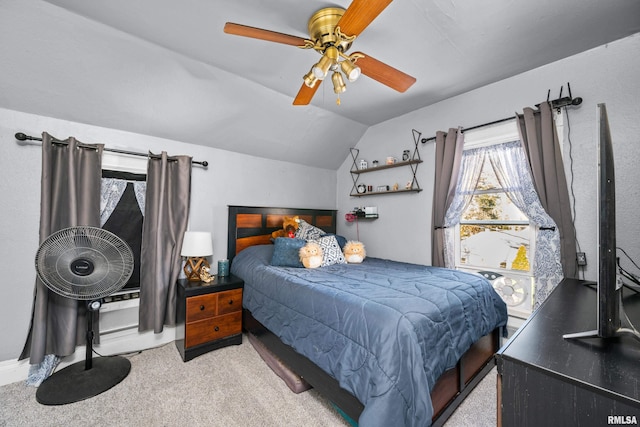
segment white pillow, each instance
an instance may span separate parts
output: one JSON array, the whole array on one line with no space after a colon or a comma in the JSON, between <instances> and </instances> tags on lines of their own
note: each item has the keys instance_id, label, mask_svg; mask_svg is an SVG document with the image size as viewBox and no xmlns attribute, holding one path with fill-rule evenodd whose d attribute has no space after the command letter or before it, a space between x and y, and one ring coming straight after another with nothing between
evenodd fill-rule
<instances>
[{"instance_id":1,"label":"white pillow","mask_svg":"<svg viewBox=\"0 0 640 427\"><path fill-rule=\"evenodd\" d=\"M341 248L334 234L310 240L318 244L323 250L323 254L322 267L331 265L336 264L346 264L346 260L343 253Z\"/></svg>"}]
</instances>

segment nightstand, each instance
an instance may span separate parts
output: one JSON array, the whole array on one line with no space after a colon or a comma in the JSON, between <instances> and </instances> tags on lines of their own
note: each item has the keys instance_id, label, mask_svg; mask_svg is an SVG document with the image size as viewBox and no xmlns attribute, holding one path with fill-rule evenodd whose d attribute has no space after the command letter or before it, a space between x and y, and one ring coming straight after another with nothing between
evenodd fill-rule
<instances>
[{"instance_id":1,"label":"nightstand","mask_svg":"<svg viewBox=\"0 0 640 427\"><path fill-rule=\"evenodd\" d=\"M224 277L216 276L212 282L191 282L185 279L178 280L177 293L177 310L176 346L182 358L185 362L210 351L230 345L238 345L242 343L242 294L244 281L230 274Z\"/></svg>"}]
</instances>

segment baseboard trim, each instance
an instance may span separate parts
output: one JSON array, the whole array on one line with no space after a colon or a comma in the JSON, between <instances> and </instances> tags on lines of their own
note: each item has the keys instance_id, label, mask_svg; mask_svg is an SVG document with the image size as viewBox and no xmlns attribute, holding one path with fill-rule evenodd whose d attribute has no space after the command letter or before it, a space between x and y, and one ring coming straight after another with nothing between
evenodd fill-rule
<instances>
[{"instance_id":1,"label":"baseboard trim","mask_svg":"<svg viewBox=\"0 0 640 427\"><path fill-rule=\"evenodd\" d=\"M136 352L164 345L175 340L175 335L176 329L173 327L165 327L161 334L155 334L151 331L140 333L136 330L129 329L108 334L101 336L101 345L94 345L94 350L98 353L104 356ZM0 362L0 386L26 380L29 372L30 365L28 359L23 360L9 360ZM79 346L73 355L63 358L57 368L59 370L71 364L85 360L85 356L86 350L85 346Z\"/></svg>"}]
</instances>

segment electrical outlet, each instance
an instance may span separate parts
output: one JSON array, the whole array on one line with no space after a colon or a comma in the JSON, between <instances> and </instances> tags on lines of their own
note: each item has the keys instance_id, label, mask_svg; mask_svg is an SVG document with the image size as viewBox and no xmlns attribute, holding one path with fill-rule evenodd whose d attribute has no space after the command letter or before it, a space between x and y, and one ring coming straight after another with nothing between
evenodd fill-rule
<instances>
[{"instance_id":1,"label":"electrical outlet","mask_svg":"<svg viewBox=\"0 0 640 427\"><path fill-rule=\"evenodd\" d=\"M576 254L577 258L577 262L578 266L585 266L587 265L586 254L583 252L579 252Z\"/></svg>"}]
</instances>

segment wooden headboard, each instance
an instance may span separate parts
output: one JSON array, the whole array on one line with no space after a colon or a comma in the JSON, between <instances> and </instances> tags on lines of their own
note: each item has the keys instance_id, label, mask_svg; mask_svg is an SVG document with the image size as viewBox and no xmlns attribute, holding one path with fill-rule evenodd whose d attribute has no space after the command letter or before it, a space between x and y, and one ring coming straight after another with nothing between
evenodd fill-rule
<instances>
[{"instance_id":1,"label":"wooden headboard","mask_svg":"<svg viewBox=\"0 0 640 427\"><path fill-rule=\"evenodd\" d=\"M250 246L271 243L271 233L282 228L284 216L297 216L309 223L329 233L336 233L336 210L259 207L237 206L229 206L228 223L228 248L227 255L230 261L242 250Z\"/></svg>"}]
</instances>

